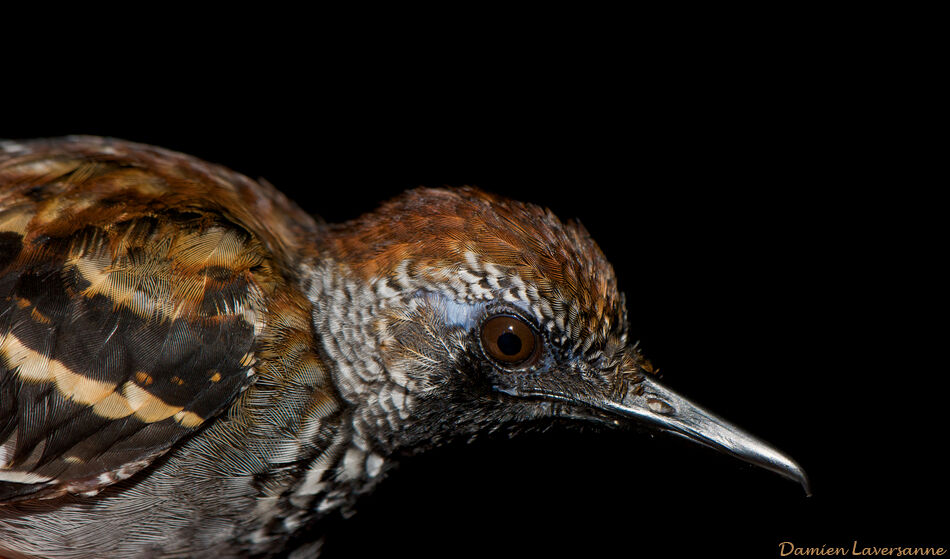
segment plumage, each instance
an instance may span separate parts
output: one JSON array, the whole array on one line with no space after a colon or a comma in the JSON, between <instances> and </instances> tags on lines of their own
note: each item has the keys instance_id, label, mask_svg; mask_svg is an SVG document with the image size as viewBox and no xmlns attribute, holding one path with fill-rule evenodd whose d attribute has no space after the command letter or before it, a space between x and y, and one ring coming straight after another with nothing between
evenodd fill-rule
<instances>
[{"instance_id":1,"label":"plumage","mask_svg":"<svg viewBox=\"0 0 950 559\"><path fill-rule=\"evenodd\" d=\"M789 477L805 480L795 464L737 430L730 440L695 425L723 426L651 380L652 366L627 339L627 312L610 265L582 225L558 221L549 211L470 188L412 190L351 222L329 226L305 214L270 185L175 152L113 139L74 137L0 145L0 557L271 556L322 537L321 518L350 511L360 496L371 490L397 457L453 439L559 417L613 425L633 418L719 446Z\"/></svg>"}]
</instances>

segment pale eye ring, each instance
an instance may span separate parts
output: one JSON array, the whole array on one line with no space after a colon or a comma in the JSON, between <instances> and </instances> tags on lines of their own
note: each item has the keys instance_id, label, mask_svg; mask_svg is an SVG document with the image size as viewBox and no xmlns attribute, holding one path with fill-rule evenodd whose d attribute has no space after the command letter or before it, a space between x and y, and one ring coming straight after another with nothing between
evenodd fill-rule
<instances>
[{"instance_id":1,"label":"pale eye ring","mask_svg":"<svg viewBox=\"0 0 950 559\"><path fill-rule=\"evenodd\" d=\"M539 335L533 327L520 317L509 314L500 314L490 317L481 324L480 338L482 349L486 356L501 366L506 368L527 366L533 363L540 355L541 341Z\"/></svg>"}]
</instances>

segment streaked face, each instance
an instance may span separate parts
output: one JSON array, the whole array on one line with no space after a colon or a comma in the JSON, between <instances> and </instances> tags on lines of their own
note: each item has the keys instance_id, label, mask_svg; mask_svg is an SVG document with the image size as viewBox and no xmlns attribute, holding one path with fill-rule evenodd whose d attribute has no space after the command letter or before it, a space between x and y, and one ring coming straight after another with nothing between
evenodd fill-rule
<instances>
[{"instance_id":1,"label":"streaked face","mask_svg":"<svg viewBox=\"0 0 950 559\"><path fill-rule=\"evenodd\" d=\"M375 332L381 352L380 367L391 381L387 389L373 389L380 401L384 391L405 391L402 408L381 414L407 416L393 436L407 446L555 416L589 420L610 425L642 424L670 432L729 453L805 483L801 470L787 457L666 389L651 377L652 368L627 339L626 307L609 263L582 227L564 223L540 208L502 199L471 189L453 191L420 189L409 193L347 227L348 235L336 245L349 262L361 262L350 270L376 295Z\"/></svg>"}]
</instances>

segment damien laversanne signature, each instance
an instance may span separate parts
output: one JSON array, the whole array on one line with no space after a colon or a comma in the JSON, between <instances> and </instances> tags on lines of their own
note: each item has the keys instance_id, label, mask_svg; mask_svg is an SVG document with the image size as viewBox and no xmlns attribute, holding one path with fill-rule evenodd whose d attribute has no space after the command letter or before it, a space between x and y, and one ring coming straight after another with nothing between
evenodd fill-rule
<instances>
[{"instance_id":1,"label":"damien laversanne signature","mask_svg":"<svg viewBox=\"0 0 950 559\"><path fill-rule=\"evenodd\" d=\"M948 553L944 547L937 547L892 546L888 547L865 546L854 540L851 547L828 546L826 543L819 546L799 546L789 541L781 542L778 549L780 557L795 556L892 556L897 557L920 556L944 556Z\"/></svg>"}]
</instances>

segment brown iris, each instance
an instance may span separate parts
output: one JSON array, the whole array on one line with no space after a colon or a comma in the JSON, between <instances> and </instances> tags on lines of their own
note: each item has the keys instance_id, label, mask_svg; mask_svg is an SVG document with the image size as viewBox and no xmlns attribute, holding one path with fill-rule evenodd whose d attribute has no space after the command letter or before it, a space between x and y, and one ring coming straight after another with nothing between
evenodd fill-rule
<instances>
[{"instance_id":1,"label":"brown iris","mask_svg":"<svg viewBox=\"0 0 950 559\"><path fill-rule=\"evenodd\" d=\"M486 320L483 324L481 330L481 338L482 346L487 355L504 366L521 365L536 357L539 344L535 330L523 320L515 316L507 315L497 315Z\"/></svg>"}]
</instances>

